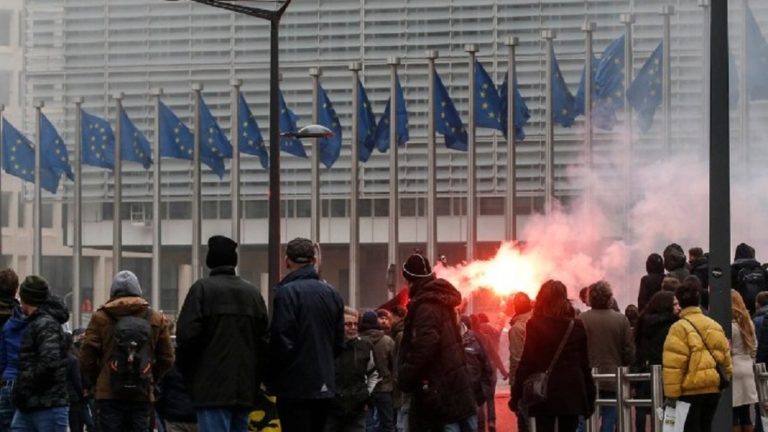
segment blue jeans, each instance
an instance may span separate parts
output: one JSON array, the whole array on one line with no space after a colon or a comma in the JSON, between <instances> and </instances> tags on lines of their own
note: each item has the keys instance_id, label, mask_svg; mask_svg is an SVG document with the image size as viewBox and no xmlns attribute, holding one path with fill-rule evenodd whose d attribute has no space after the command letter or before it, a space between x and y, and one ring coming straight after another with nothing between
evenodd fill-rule
<instances>
[{"instance_id":1,"label":"blue jeans","mask_svg":"<svg viewBox=\"0 0 768 432\"><path fill-rule=\"evenodd\" d=\"M17 410L14 415L11 427L11 432L67 432L68 428L68 406L28 411L25 412Z\"/></svg>"},{"instance_id":2,"label":"blue jeans","mask_svg":"<svg viewBox=\"0 0 768 432\"><path fill-rule=\"evenodd\" d=\"M0 390L0 431L6 431L10 430L11 423L13 419L15 408L12 401L12 397L13 381L11 383L1 387Z\"/></svg>"},{"instance_id":3,"label":"blue jeans","mask_svg":"<svg viewBox=\"0 0 768 432\"><path fill-rule=\"evenodd\" d=\"M231 409L223 408L215 409L197 409L196 412L198 423L198 432L247 432L248 426L248 421L249 409Z\"/></svg>"},{"instance_id":4,"label":"blue jeans","mask_svg":"<svg viewBox=\"0 0 768 432\"><path fill-rule=\"evenodd\" d=\"M601 406L600 409L600 413L601 423L600 432L613 432L616 430L617 408L614 406Z\"/></svg>"},{"instance_id":5,"label":"blue jeans","mask_svg":"<svg viewBox=\"0 0 768 432\"><path fill-rule=\"evenodd\" d=\"M443 425L443 432L477 432L478 419L476 414L471 416L459 422Z\"/></svg>"}]
</instances>

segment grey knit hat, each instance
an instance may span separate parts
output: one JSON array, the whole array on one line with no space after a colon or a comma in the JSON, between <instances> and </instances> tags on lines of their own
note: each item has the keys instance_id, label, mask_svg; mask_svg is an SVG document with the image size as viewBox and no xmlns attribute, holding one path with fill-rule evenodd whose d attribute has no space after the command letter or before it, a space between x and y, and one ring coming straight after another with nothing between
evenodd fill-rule
<instances>
[{"instance_id":1,"label":"grey knit hat","mask_svg":"<svg viewBox=\"0 0 768 432\"><path fill-rule=\"evenodd\" d=\"M130 271L120 271L114 278L111 286L110 295L111 298L126 297L139 297L143 294L138 280L135 274Z\"/></svg>"}]
</instances>

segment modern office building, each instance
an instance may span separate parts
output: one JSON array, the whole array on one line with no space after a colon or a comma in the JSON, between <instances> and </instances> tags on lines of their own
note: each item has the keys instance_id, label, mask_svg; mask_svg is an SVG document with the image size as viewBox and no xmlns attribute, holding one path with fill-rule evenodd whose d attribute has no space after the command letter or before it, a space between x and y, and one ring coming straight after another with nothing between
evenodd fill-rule
<instances>
[{"instance_id":1,"label":"modern office building","mask_svg":"<svg viewBox=\"0 0 768 432\"><path fill-rule=\"evenodd\" d=\"M425 199L426 183L427 49L439 50L437 69L466 123L468 94L468 59L465 44L478 44L478 58L499 85L507 69L506 37L519 37L517 68L521 91L532 113L524 141L517 145L518 223L523 227L531 213L543 210L545 45L540 31L556 29L555 48L563 75L575 94L584 62L584 20L595 22L594 43L596 55L625 31L618 15L631 11L635 16L633 45L636 72L662 38L661 5L673 5L672 44L673 139L675 150L703 158L706 154L703 120L706 94L704 53L706 28L702 9L695 0L391 0L294 0L280 27L282 90L289 106L306 125L311 118L311 67L321 67L321 81L343 123L344 142L341 158L321 175L323 275L346 295L348 288L349 185L352 77L347 65L354 60L363 63L362 78L377 117L383 112L389 89L388 57L400 56L399 76L406 95L411 139L400 152L400 252L403 256L426 242ZM151 139L154 111L150 89L163 88L163 101L185 121L191 120L192 83L203 83L205 100L225 130L230 127L230 78L242 79L245 96L266 138L268 122L269 29L266 22L185 1L141 0L26 0L23 5L24 45L20 126L32 137L35 101L44 100L46 112L71 146L74 137L75 97L85 97L84 110L115 121L114 94L124 92L124 107L137 126ZM86 258L82 273L85 295L97 304L104 302L111 273L112 220L123 221L124 266L136 270L147 292L150 282L152 171L125 162L121 214L113 214L113 173L103 169L84 167L83 241ZM188 161L162 160L163 264L161 306L173 314L189 283L191 227L191 169ZM388 155L377 154L361 167L361 306L374 306L386 298L385 280L388 203ZM487 256L504 236L507 143L499 132L478 128L479 255ZM439 250L455 263L465 256L467 154L438 147L438 180ZM240 272L257 281L267 266L267 174L255 157L242 158L243 233ZM282 239L310 235L310 160L282 154ZM584 171L584 129L580 119L573 128L555 127L555 194L567 208L583 193L580 178ZM222 180L205 168L203 172L203 238L215 233L229 234L231 214L228 173ZM623 171L613 165L625 142L619 128L614 132L595 132L595 163L604 177L603 195L623 194ZM661 119L660 113L650 133L637 135L632 158L638 165L663 153ZM72 183L65 180L58 194L45 196L46 203L55 204L64 244L70 244ZM71 274L64 268L54 276L61 292L71 291ZM755 13L768 30L768 8L755 4ZM621 221L616 220L615 237L623 236Z\"/></svg>"}]
</instances>

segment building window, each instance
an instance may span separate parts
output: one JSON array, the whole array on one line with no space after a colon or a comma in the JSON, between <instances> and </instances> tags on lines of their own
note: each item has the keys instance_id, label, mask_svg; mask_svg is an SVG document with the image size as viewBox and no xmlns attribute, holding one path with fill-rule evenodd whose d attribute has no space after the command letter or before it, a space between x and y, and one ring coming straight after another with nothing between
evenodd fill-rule
<instances>
[{"instance_id":1,"label":"building window","mask_svg":"<svg viewBox=\"0 0 768 432\"><path fill-rule=\"evenodd\" d=\"M0 10L0 46L10 46L11 42L12 26L11 27L12 21L13 11L9 10ZM2 101L1 97L0 101Z\"/></svg>"},{"instance_id":2,"label":"building window","mask_svg":"<svg viewBox=\"0 0 768 432\"><path fill-rule=\"evenodd\" d=\"M191 209L191 202L170 202L168 206L168 215L169 219L174 220L184 220L191 219L192 210Z\"/></svg>"},{"instance_id":3,"label":"building window","mask_svg":"<svg viewBox=\"0 0 768 432\"><path fill-rule=\"evenodd\" d=\"M219 218L223 220L226 220L231 219L232 215L232 205L231 201L218 201L219 207Z\"/></svg>"},{"instance_id":4,"label":"building window","mask_svg":"<svg viewBox=\"0 0 768 432\"><path fill-rule=\"evenodd\" d=\"M417 210L416 198L404 198L400 200L400 215L403 217L415 217Z\"/></svg>"},{"instance_id":5,"label":"building window","mask_svg":"<svg viewBox=\"0 0 768 432\"><path fill-rule=\"evenodd\" d=\"M372 204L370 199L359 199L358 204L358 215L361 217L372 217Z\"/></svg>"},{"instance_id":6,"label":"building window","mask_svg":"<svg viewBox=\"0 0 768 432\"><path fill-rule=\"evenodd\" d=\"M347 217L347 205L346 207L347 200L343 199L331 199L331 217Z\"/></svg>"},{"instance_id":7,"label":"building window","mask_svg":"<svg viewBox=\"0 0 768 432\"><path fill-rule=\"evenodd\" d=\"M257 200L255 201L246 201L244 204L245 219L266 219L268 215L268 202L263 200Z\"/></svg>"},{"instance_id":8,"label":"building window","mask_svg":"<svg viewBox=\"0 0 768 432\"><path fill-rule=\"evenodd\" d=\"M203 219L207 219L209 220L214 219L218 219L218 201L204 201L202 208L202 215Z\"/></svg>"},{"instance_id":9,"label":"building window","mask_svg":"<svg viewBox=\"0 0 768 432\"><path fill-rule=\"evenodd\" d=\"M307 218L311 217L311 200L296 200L296 218Z\"/></svg>"},{"instance_id":10,"label":"building window","mask_svg":"<svg viewBox=\"0 0 768 432\"><path fill-rule=\"evenodd\" d=\"M109 202L104 202L106 203L102 203L101 214L102 212L102 220L105 221L109 221L113 220L114 212L114 207L113 203Z\"/></svg>"},{"instance_id":11,"label":"building window","mask_svg":"<svg viewBox=\"0 0 768 432\"><path fill-rule=\"evenodd\" d=\"M451 202L449 197L436 198L436 216L451 216Z\"/></svg>"},{"instance_id":12,"label":"building window","mask_svg":"<svg viewBox=\"0 0 768 432\"><path fill-rule=\"evenodd\" d=\"M496 216L505 215L504 199L500 197L481 197L479 200L479 211L480 215Z\"/></svg>"},{"instance_id":13,"label":"building window","mask_svg":"<svg viewBox=\"0 0 768 432\"><path fill-rule=\"evenodd\" d=\"M8 192L3 192L0 198L0 213L0 225L3 227L10 227L10 202L12 198L12 193Z\"/></svg>"},{"instance_id":14,"label":"building window","mask_svg":"<svg viewBox=\"0 0 768 432\"><path fill-rule=\"evenodd\" d=\"M41 211L41 228L53 228L53 204L49 203L43 203Z\"/></svg>"},{"instance_id":15,"label":"building window","mask_svg":"<svg viewBox=\"0 0 768 432\"><path fill-rule=\"evenodd\" d=\"M381 199L373 199L374 209L374 217L388 217L389 213L389 200L385 198Z\"/></svg>"}]
</instances>

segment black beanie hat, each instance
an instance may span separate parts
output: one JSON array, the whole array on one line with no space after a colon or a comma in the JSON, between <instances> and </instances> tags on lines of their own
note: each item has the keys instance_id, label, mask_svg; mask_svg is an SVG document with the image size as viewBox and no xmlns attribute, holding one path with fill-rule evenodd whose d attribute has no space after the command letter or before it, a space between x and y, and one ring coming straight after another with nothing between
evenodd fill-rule
<instances>
[{"instance_id":1,"label":"black beanie hat","mask_svg":"<svg viewBox=\"0 0 768 432\"><path fill-rule=\"evenodd\" d=\"M432 276L432 269L427 258L417 252L409 257L403 265L402 272L404 278L410 282L423 278L427 278Z\"/></svg>"},{"instance_id":2,"label":"black beanie hat","mask_svg":"<svg viewBox=\"0 0 768 432\"><path fill-rule=\"evenodd\" d=\"M208 238L208 250L206 258L206 266L210 269L223 266L237 266L238 260L236 249L238 245L234 240L224 236L216 235Z\"/></svg>"},{"instance_id":3,"label":"black beanie hat","mask_svg":"<svg viewBox=\"0 0 768 432\"><path fill-rule=\"evenodd\" d=\"M21 283L19 293L22 303L34 306L39 306L49 299L50 294L48 284L44 278L34 275L26 277L24 281Z\"/></svg>"},{"instance_id":4,"label":"black beanie hat","mask_svg":"<svg viewBox=\"0 0 768 432\"><path fill-rule=\"evenodd\" d=\"M362 315L359 326L359 331L365 331L371 329L380 329L377 313L373 311L367 311Z\"/></svg>"}]
</instances>

